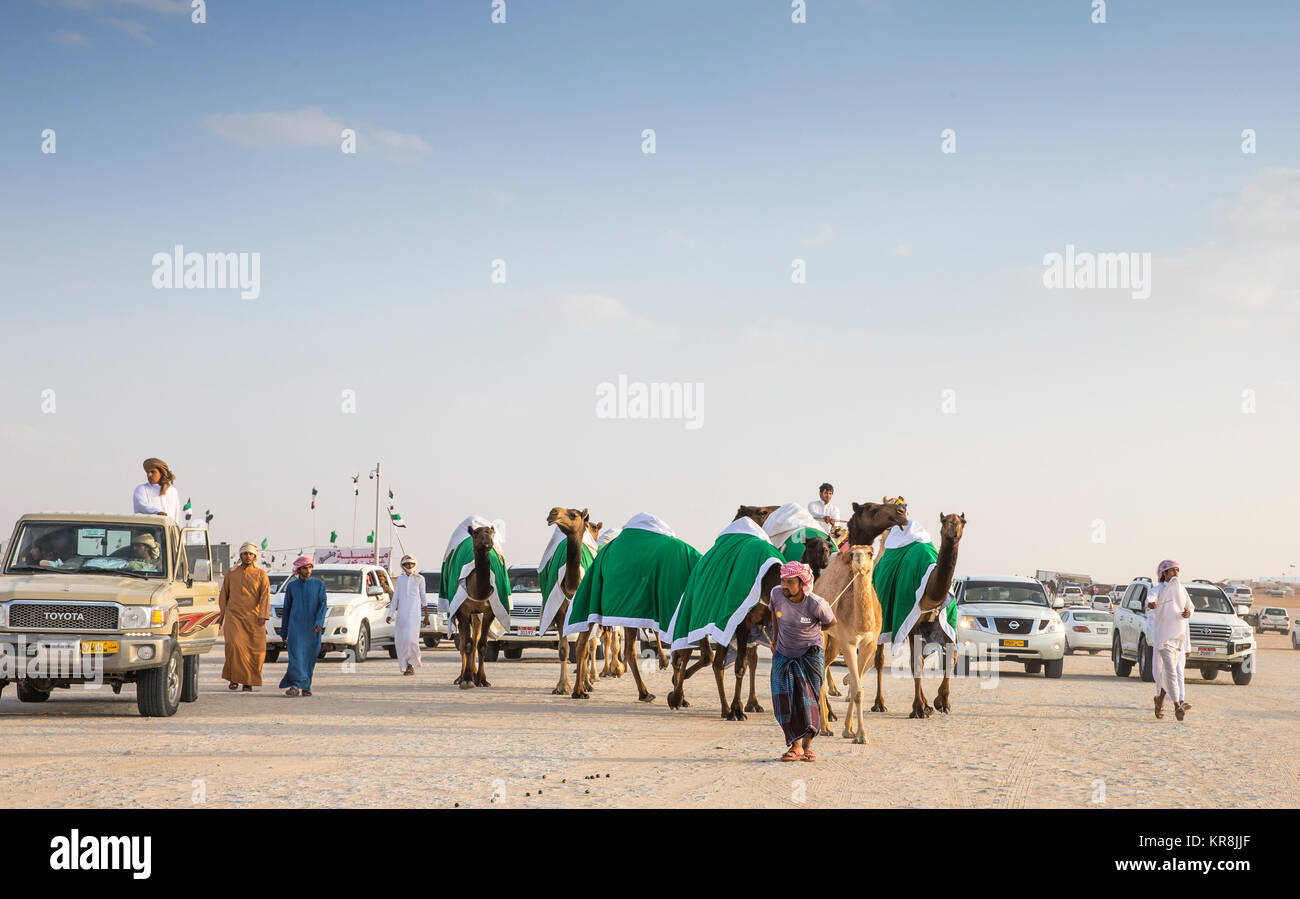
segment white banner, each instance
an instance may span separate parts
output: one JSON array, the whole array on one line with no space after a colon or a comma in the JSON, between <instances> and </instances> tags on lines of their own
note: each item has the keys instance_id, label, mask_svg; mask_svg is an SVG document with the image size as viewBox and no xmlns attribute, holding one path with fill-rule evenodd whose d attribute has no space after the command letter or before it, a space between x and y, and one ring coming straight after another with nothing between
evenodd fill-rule
<instances>
[{"instance_id":1,"label":"white banner","mask_svg":"<svg viewBox=\"0 0 1300 899\"><path fill-rule=\"evenodd\" d=\"M314 549L314 565L337 564L370 564L374 562L374 547L329 547ZM379 547L379 565L387 571L390 566L392 547Z\"/></svg>"}]
</instances>

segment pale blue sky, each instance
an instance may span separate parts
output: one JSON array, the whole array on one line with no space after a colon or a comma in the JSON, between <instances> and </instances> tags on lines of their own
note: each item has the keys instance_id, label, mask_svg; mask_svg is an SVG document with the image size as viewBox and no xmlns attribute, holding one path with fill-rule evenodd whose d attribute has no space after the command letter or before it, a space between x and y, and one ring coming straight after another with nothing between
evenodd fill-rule
<instances>
[{"instance_id":1,"label":"pale blue sky","mask_svg":"<svg viewBox=\"0 0 1300 899\"><path fill-rule=\"evenodd\" d=\"M6 312L0 463L13 474L0 499L0 520L43 508L114 509L126 502L145 455L166 457L197 506L214 508L216 537L310 543L309 488L321 488L320 532L352 530L351 474L384 460L417 552L434 562L453 524L472 512L508 521L512 559L529 560L544 546L550 505L585 505L609 524L652 510L704 549L740 502L810 501L820 480L836 483L840 505L901 492L935 533L938 512L965 511L970 522L960 564L965 572L1072 568L1106 579L1133 576L1173 554L1196 576L1271 574L1296 560L1285 512L1299 499L1290 468L1300 437L1293 351L1300 277L1300 95L1293 43L1300 15L1289 3L1109 3L1107 24L1092 25L1088 2L923 3L810 0L807 25L791 25L787 2L508 3L508 24L490 25L488 3L212 3L204 26L173 0L15 0L1 9L0 288ZM179 243L198 251L259 251L262 297L249 302L228 291L154 291L150 257ZM1153 253L1153 296L1042 289L1042 257L1071 243L1081 250ZM594 387L617 378L705 383L705 426L596 419ZM233 142L212 124L262 113L284 122L306 114L361 130L360 153L342 155L336 139L307 146ZM573 295L610 297L621 314L590 321L570 313ZM414 138L422 150L386 151L374 129ZM491 259L507 260L508 283L489 284ZM807 260L808 284L790 284L792 259ZM357 390L358 413L340 413L340 390ZM57 130L58 154L40 153L42 129ZM957 154L940 153L942 129L957 130ZM1242 129L1258 132L1258 154L1240 152ZM641 129L657 130L657 154L641 153ZM956 390L957 414L940 414L941 390ZM40 413L43 388L57 390L57 414ZM1256 391L1257 413L1240 412L1245 389ZM1179 425L1147 431L1164 408ZM1092 543L1094 519L1107 522L1107 543Z\"/></svg>"}]
</instances>

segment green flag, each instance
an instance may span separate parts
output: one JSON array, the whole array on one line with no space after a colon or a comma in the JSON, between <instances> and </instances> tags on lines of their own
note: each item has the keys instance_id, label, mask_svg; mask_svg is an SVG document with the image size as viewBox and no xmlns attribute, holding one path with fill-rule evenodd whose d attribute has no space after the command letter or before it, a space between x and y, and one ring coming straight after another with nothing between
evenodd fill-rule
<instances>
[{"instance_id":1,"label":"green flag","mask_svg":"<svg viewBox=\"0 0 1300 899\"><path fill-rule=\"evenodd\" d=\"M192 503L190 498L187 499L183 507L183 511L189 511L192 507Z\"/></svg>"},{"instance_id":2,"label":"green flag","mask_svg":"<svg viewBox=\"0 0 1300 899\"><path fill-rule=\"evenodd\" d=\"M330 534L329 541L332 544L336 542L338 536L337 531L331 530Z\"/></svg>"},{"instance_id":3,"label":"green flag","mask_svg":"<svg viewBox=\"0 0 1300 899\"><path fill-rule=\"evenodd\" d=\"M261 542L261 549L266 550L268 547L268 539L264 538Z\"/></svg>"},{"instance_id":4,"label":"green flag","mask_svg":"<svg viewBox=\"0 0 1300 899\"><path fill-rule=\"evenodd\" d=\"M368 543L374 543L374 533L373 531L367 536L366 541Z\"/></svg>"}]
</instances>

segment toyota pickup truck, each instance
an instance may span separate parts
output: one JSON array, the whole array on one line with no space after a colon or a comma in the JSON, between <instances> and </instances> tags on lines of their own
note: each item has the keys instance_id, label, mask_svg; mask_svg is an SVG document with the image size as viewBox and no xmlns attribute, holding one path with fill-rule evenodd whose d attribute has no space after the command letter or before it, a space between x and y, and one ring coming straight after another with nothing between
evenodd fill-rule
<instances>
[{"instance_id":1,"label":"toyota pickup truck","mask_svg":"<svg viewBox=\"0 0 1300 899\"><path fill-rule=\"evenodd\" d=\"M1216 585L1193 582L1184 585L1196 609L1188 621L1191 644L1185 667L1198 670L1206 680L1213 680L1222 669L1231 671L1233 682L1238 685L1248 685L1253 675L1256 645L1251 627L1237 615L1224 591ZM1136 662L1142 681L1154 681L1150 626L1147 619L1146 604L1153 585L1149 578L1140 578L1131 583L1113 613L1114 631L1111 654L1115 675L1127 678Z\"/></svg>"},{"instance_id":2,"label":"toyota pickup truck","mask_svg":"<svg viewBox=\"0 0 1300 899\"><path fill-rule=\"evenodd\" d=\"M55 690L80 685L92 690L106 685L119 694L124 685L134 684L139 714L151 717L171 717L182 703L198 699L199 659L215 645L219 611L207 529L183 527L163 515L27 514L17 522L0 570L0 691L14 682L20 702L35 703L47 701Z\"/></svg>"}]
</instances>

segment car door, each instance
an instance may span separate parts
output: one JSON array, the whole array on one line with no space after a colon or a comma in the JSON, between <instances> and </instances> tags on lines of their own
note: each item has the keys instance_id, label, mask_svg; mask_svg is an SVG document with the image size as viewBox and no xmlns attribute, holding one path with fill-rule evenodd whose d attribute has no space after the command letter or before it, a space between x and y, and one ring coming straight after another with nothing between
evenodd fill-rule
<instances>
[{"instance_id":1,"label":"car door","mask_svg":"<svg viewBox=\"0 0 1300 899\"><path fill-rule=\"evenodd\" d=\"M1130 614L1125 616L1125 628L1121 636L1123 648L1126 652L1136 655L1138 643L1142 635L1146 619L1145 605L1148 587L1144 584L1136 584L1132 589L1132 593L1127 602L1127 608Z\"/></svg>"},{"instance_id":2,"label":"car door","mask_svg":"<svg viewBox=\"0 0 1300 899\"><path fill-rule=\"evenodd\" d=\"M366 606L373 642L383 637L383 643L392 637L394 629L392 624L387 623L388 611L389 606L387 593L383 590L378 574L379 568L367 568L363 588L366 593L368 602Z\"/></svg>"}]
</instances>

